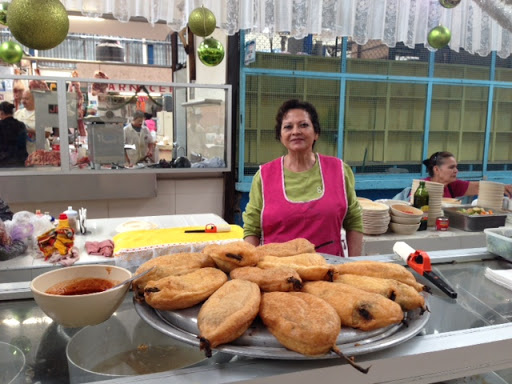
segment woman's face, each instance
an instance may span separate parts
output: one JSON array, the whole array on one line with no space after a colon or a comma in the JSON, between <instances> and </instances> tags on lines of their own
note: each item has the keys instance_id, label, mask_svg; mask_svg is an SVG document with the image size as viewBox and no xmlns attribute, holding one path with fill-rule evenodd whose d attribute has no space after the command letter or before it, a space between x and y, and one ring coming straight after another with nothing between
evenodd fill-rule
<instances>
[{"instance_id":1,"label":"woman's face","mask_svg":"<svg viewBox=\"0 0 512 384\"><path fill-rule=\"evenodd\" d=\"M442 165L434 166L434 177L438 183L439 182L445 184L451 183L457 179L458 170L457 167L457 163L454 157L443 158L445 159Z\"/></svg>"},{"instance_id":2,"label":"woman's face","mask_svg":"<svg viewBox=\"0 0 512 384\"><path fill-rule=\"evenodd\" d=\"M281 126L281 143L286 147L289 152L300 152L312 150L313 144L318 138L318 134L314 131L314 127L310 118L309 113L301 109L291 109L284 115Z\"/></svg>"}]
</instances>

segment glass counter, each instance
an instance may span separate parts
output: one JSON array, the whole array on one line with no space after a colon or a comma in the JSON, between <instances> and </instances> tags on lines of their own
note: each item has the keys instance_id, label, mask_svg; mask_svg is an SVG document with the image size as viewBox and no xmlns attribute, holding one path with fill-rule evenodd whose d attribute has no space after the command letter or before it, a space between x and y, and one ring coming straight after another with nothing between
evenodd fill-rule
<instances>
[{"instance_id":1,"label":"glass counter","mask_svg":"<svg viewBox=\"0 0 512 384\"><path fill-rule=\"evenodd\" d=\"M485 279L484 274L486 267L497 269L510 269L511 264L480 249L465 249L430 253L435 271L448 282L458 292L458 298L454 301L433 286L433 295L428 297L428 305L431 315L428 323L420 333L410 340L391 348L357 357L357 363L372 366L369 374L364 376L348 365L336 359L291 361L244 358L219 354L216 359L199 361L188 367L151 374L121 377L112 376L107 378L110 382L129 383L158 383L163 381L171 383L205 382L225 383L237 381L249 381L253 383L306 383L319 377L328 382L344 377L345 382L358 383L399 383L412 382L431 383L435 382L452 383L472 382L506 383L512 381L512 292ZM72 381L67 363L66 348L69 342L81 330L64 328L55 324L41 312L33 300L0 301L0 341L8 342L20 348L25 354L27 361L23 376L24 383L66 383ZM151 338L146 336L156 331L138 317L129 294L124 303L112 318L103 324L88 328L92 331L112 325L127 330L128 338L132 341L131 348L135 350ZM377 257L364 257L368 259L399 262L394 255L384 255ZM119 338L117 332L105 333L106 340L113 345ZM90 351L95 351L94 343L104 344L105 340L91 340ZM89 380L106 380L103 376L89 376ZM428 281L418 278L420 282L431 285ZM462 377L470 377L462 381L454 380ZM136 335L147 335L141 338Z\"/></svg>"}]
</instances>

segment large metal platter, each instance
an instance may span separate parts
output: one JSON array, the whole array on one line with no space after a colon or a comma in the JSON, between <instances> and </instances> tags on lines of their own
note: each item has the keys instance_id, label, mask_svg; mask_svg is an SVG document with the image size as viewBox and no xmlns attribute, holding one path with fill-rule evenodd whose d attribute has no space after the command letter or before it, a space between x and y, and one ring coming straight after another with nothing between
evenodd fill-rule
<instances>
[{"instance_id":1,"label":"large metal platter","mask_svg":"<svg viewBox=\"0 0 512 384\"><path fill-rule=\"evenodd\" d=\"M367 332L346 328L341 330L336 343L339 349L347 356L354 356L379 351L403 343L418 334L423 328L430 318L430 312L426 311L422 315L420 310L406 312L405 316L406 324L402 323L373 331ZM257 318L249 329L238 339L229 344L225 344L216 348L218 351L230 354L258 358L295 360L340 358L335 353L331 353L319 356L306 356L289 350L283 347ZM151 326L164 334L186 343L199 347L197 317L200 306L177 311L162 311L156 310L145 303L139 303L134 300L134 305L139 316ZM341 258L324 255L328 262L335 264L346 261Z\"/></svg>"}]
</instances>

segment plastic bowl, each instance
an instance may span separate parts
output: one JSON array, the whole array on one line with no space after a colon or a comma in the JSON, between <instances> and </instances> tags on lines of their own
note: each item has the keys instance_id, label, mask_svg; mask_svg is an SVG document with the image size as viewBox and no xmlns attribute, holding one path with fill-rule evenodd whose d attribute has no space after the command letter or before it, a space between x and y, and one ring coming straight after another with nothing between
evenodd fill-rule
<instances>
[{"instance_id":1,"label":"plastic bowl","mask_svg":"<svg viewBox=\"0 0 512 384\"><path fill-rule=\"evenodd\" d=\"M413 218L421 219L423 213L421 210L411 206L400 204L395 204L391 206L391 211L392 215L398 216L401 217Z\"/></svg>"},{"instance_id":2,"label":"plastic bowl","mask_svg":"<svg viewBox=\"0 0 512 384\"><path fill-rule=\"evenodd\" d=\"M392 222L390 222L390 227L391 229L394 233L407 235L414 234L418 229L420 225L420 223L414 224L403 224Z\"/></svg>"},{"instance_id":3,"label":"plastic bowl","mask_svg":"<svg viewBox=\"0 0 512 384\"><path fill-rule=\"evenodd\" d=\"M33 279L30 286L36 302L43 312L59 324L65 327L82 327L101 323L109 318L116 310L122 302L129 289L129 284L100 292L77 295L57 295L45 293L48 289L58 283L79 278L97 278L109 280L116 284L131 277L131 271L120 267L109 265L84 265L59 268L40 275Z\"/></svg>"},{"instance_id":4,"label":"plastic bowl","mask_svg":"<svg viewBox=\"0 0 512 384\"><path fill-rule=\"evenodd\" d=\"M408 225L416 224L420 223L421 217L408 217L396 216L392 214L390 215L391 221L392 222L402 224L410 224Z\"/></svg>"}]
</instances>

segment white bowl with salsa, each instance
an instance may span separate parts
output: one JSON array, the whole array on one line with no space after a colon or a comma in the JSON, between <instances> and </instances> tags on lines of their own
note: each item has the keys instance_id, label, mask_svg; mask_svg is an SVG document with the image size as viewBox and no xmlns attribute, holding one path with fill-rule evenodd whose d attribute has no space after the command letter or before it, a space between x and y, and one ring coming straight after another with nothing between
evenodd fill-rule
<instances>
[{"instance_id":1,"label":"white bowl with salsa","mask_svg":"<svg viewBox=\"0 0 512 384\"><path fill-rule=\"evenodd\" d=\"M117 284L131 277L131 271L113 265L97 265L89 265L65 267L49 271L34 278L31 282L30 287L36 302L43 312L59 324L65 327L81 327L98 324L108 319L116 310L122 302L129 289L130 283L111 289Z\"/></svg>"}]
</instances>

